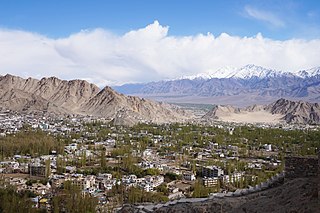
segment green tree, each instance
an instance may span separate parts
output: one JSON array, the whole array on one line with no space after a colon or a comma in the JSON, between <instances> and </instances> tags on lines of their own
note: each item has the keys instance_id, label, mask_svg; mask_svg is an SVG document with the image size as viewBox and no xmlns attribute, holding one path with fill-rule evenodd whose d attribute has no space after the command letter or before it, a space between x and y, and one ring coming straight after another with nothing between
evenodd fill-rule
<instances>
[{"instance_id":1,"label":"green tree","mask_svg":"<svg viewBox=\"0 0 320 213\"><path fill-rule=\"evenodd\" d=\"M204 186L200 180L197 180L194 185L194 188L193 192L192 197L198 198L203 197L207 197L209 193L209 192L208 188L204 187Z\"/></svg>"},{"instance_id":2,"label":"green tree","mask_svg":"<svg viewBox=\"0 0 320 213\"><path fill-rule=\"evenodd\" d=\"M106 166L106 163L105 150L103 147L100 152L100 165L103 170Z\"/></svg>"},{"instance_id":3,"label":"green tree","mask_svg":"<svg viewBox=\"0 0 320 213\"><path fill-rule=\"evenodd\" d=\"M58 212L79 213L92 213L96 212L96 207L98 203L97 199L88 195L83 195L80 188L78 186L74 185L69 181L65 181L67 182L64 182L63 188L59 193L58 191L57 195L52 198L52 204L53 212Z\"/></svg>"},{"instance_id":4,"label":"green tree","mask_svg":"<svg viewBox=\"0 0 320 213\"><path fill-rule=\"evenodd\" d=\"M50 168L51 164L51 160L49 159L45 161L46 173L45 171L46 177L47 179L51 174L51 166Z\"/></svg>"},{"instance_id":5,"label":"green tree","mask_svg":"<svg viewBox=\"0 0 320 213\"><path fill-rule=\"evenodd\" d=\"M66 163L64 159L65 158L58 157L56 160L57 173L60 174L65 173L66 169Z\"/></svg>"},{"instance_id":6,"label":"green tree","mask_svg":"<svg viewBox=\"0 0 320 213\"><path fill-rule=\"evenodd\" d=\"M27 213L41 212L41 210L33 208L32 207L32 202L31 204L30 199L28 196L29 194L22 191L22 192L17 193L15 189L14 188L9 186L10 187L4 188L0 188L0 213L22 213L29 212Z\"/></svg>"}]
</instances>

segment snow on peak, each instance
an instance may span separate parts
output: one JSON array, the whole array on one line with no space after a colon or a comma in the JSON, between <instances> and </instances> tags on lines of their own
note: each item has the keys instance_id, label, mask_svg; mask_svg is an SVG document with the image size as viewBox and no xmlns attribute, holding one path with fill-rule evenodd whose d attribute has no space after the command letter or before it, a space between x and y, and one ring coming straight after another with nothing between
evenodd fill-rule
<instances>
[{"instance_id":1,"label":"snow on peak","mask_svg":"<svg viewBox=\"0 0 320 213\"><path fill-rule=\"evenodd\" d=\"M204 73L200 73L196 75L188 76L184 76L178 79L188 79L192 80L197 79L203 79L205 80L213 78L236 78L247 79L255 76L256 77L262 78L267 77L273 77L277 75L282 73L282 72L264 68L256 65L254 65L250 64L240 68L231 67L227 66L214 71L212 70L208 71Z\"/></svg>"},{"instance_id":2,"label":"snow on peak","mask_svg":"<svg viewBox=\"0 0 320 213\"><path fill-rule=\"evenodd\" d=\"M320 67L315 67L310 69L298 71L296 74L298 76L304 78L310 77L318 75L320 75Z\"/></svg>"},{"instance_id":3,"label":"snow on peak","mask_svg":"<svg viewBox=\"0 0 320 213\"><path fill-rule=\"evenodd\" d=\"M214 74L211 74L216 78L229 78L233 76L237 69L238 68L227 66L222 68L221 68L217 70Z\"/></svg>"},{"instance_id":4,"label":"snow on peak","mask_svg":"<svg viewBox=\"0 0 320 213\"><path fill-rule=\"evenodd\" d=\"M273 69L269 69L251 64L249 64L245 66L240 68L228 67L221 68L217 70L210 70L204 73L200 73L196 75L188 76L184 76L178 79L188 79L193 80L197 79L199 80L203 79L205 80L213 78L232 78L245 79L249 79L253 77L261 78L269 78L285 76L289 76L293 77L296 76L304 78L313 76L320 75L320 67L316 67L311 69L298 71L299 72L285 72L278 70Z\"/></svg>"},{"instance_id":5,"label":"snow on peak","mask_svg":"<svg viewBox=\"0 0 320 213\"><path fill-rule=\"evenodd\" d=\"M233 67L226 66L226 67L221 68L217 70L209 70L205 72L194 75L188 76L183 76L177 79L178 80L186 79L193 80L202 80L200 79L206 80L214 78L228 78L232 76L237 69Z\"/></svg>"},{"instance_id":6,"label":"snow on peak","mask_svg":"<svg viewBox=\"0 0 320 213\"><path fill-rule=\"evenodd\" d=\"M191 80L198 80L196 79L201 80L201 79L205 80L210 79L213 77L208 73L200 73L196 75L187 76L183 76L179 78L173 80L182 80L186 79Z\"/></svg>"},{"instance_id":7,"label":"snow on peak","mask_svg":"<svg viewBox=\"0 0 320 213\"><path fill-rule=\"evenodd\" d=\"M270 77L274 77L282 74L282 71L278 71L271 69L267 69L260 66L252 65L254 64L250 64L238 69L237 69L233 76L230 76L234 78L248 79L254 77L263 78Z\"/></svg>"}]
</instances>

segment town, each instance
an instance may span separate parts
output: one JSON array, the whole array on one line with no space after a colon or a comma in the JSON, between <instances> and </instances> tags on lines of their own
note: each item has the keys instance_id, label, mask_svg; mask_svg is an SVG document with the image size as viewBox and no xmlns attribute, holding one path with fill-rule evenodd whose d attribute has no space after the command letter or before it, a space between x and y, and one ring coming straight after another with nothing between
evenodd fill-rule
<instances>
[{"instance_id":1,"label":"town","mask_svg":"<svg viewBox=\"0 0 320 213\"><path fill-rule=\"evenodd\" d=\"M113 125L112 121L86 116L73 116L61 117L41 113L25 114L7 110L1 110L0 117L0 188L5 189L9 188L25 200L26 205L34 210L56 212L70 208L78 208L88 212L93 211L110 212L127 203L156 203L185 198L194 198L207 197L215 193L227 193L259 184L282 172L284 167L283 160L286 155L298 155L303 156L316 154L320 135L318 126L285 124L272 126L264 124L258 125L223 123L219 122L205 125L194 123L178 124L140 124L133 126L121 126ZM67 198L75 194L79 195L79 200Z\"/></svg>"}]
</instances>

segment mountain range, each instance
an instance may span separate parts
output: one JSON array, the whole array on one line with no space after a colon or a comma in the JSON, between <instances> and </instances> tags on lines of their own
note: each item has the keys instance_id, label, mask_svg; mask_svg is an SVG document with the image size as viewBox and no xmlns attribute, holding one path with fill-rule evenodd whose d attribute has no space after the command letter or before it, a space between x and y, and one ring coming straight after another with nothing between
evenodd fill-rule
<instances>
[{"instance_id":1,"label":"mountain range","mask_svg":"<svg viewBox=\"0 0 320 213\"><path fill-rule=\"evenodd\" d=\"M229 105L215 105L202 117L193 110L186 110L174 105L150 100L133 96L124 95L117 92L108 86L101 89L95 85L83 80L62 80L55 77L43 78L40 80L29 78L26 79L8 74L4 76L0 76L0 108L27 113L37 112L52 113L60 115L86 115L105 118L109 120L113 120L115 124L124 125L133 125L139 122L165 123L178 122L191 122L214 121L218 120L230 122L260 123L275 123L284 122L289 123L320 124L320 107L318 103L311 103L303 101L292 101L281 98L271 104L246 106L245 108L240 108Z\"/></svg>"},{"instance_id":2,"label":"mountain range","mask_svg":"<svg viewBox=\"0 0 320 213\"><path fill-rule=\"evenodd\" d=\"M101 90L95 85L83 80L70 80L72 81L61 80L55 77L45 78L39 80L31 78L26 79L8 74L0 77L0 107L20 112L43 112L67 115L74 114L102 117L112 120L117 124L122 124L131 125L140 122L167 123L168 122L182 122L191 117L184 111L175 106L164 103L160 103L136 97L126 96L115 91L107 86Z\"/></svg>"},{"instance_id":3,"label":"mountain range","mask_svg":"<svg viewBox=\"0 0 320 213\"><path fill-rule=\"evenodd\" d=\"M276 100L280 98L288 98L298 100L302 99L308 101L316 101L320 100L320 67L316 67L311 69L294 72L284 72L253 65L247 65L239 69L231 68L220 69L214 72L203 73L193 76L189 76L171 80L136 84L125 84L121 86L112 87L117 91L126 94L136 95L153 99L173 102L212 103L227 104L232 103L238 105L248 105L258 103L264 103ZM234 102L234 99L238 99L238 103ZM240 103L241 99L246 100Z\"/></svg>"}]
</instances>

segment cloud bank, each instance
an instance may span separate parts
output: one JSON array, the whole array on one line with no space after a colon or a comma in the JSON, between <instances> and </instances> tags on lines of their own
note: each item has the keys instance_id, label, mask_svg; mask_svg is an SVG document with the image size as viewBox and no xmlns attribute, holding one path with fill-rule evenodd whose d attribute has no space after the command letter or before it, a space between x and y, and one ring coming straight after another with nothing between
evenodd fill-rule
<instances>
[{"instance_id":1,"label":"cloud bank","mask_svg":"<svg viewBox=\"0 0 320 213\"><path fill-rule=\"evenodd\" d=\"M161 25L156 21L142 29L133 30L122 35L116 35L104 29L85 30L65 38L54 39L34 33L14 30L0 29L0 75L8 73L25 77L31 77L41 78L45 76L56 76L63 79L85 79L100 86L111 85L117 85L130 82L143 82L174 78L205 72L211 72L226 66L239 67L249 64L253 64L285 71L294 71L319 66L320 39L306 40L299 40L295 39L280 41L264 38L260 33L253 37L243 37L231 36L225 33L216 37L209 33L205 35L201 34L192 36L176 37L168 34L169 28Z\"/></svg>"}]
</instances>

